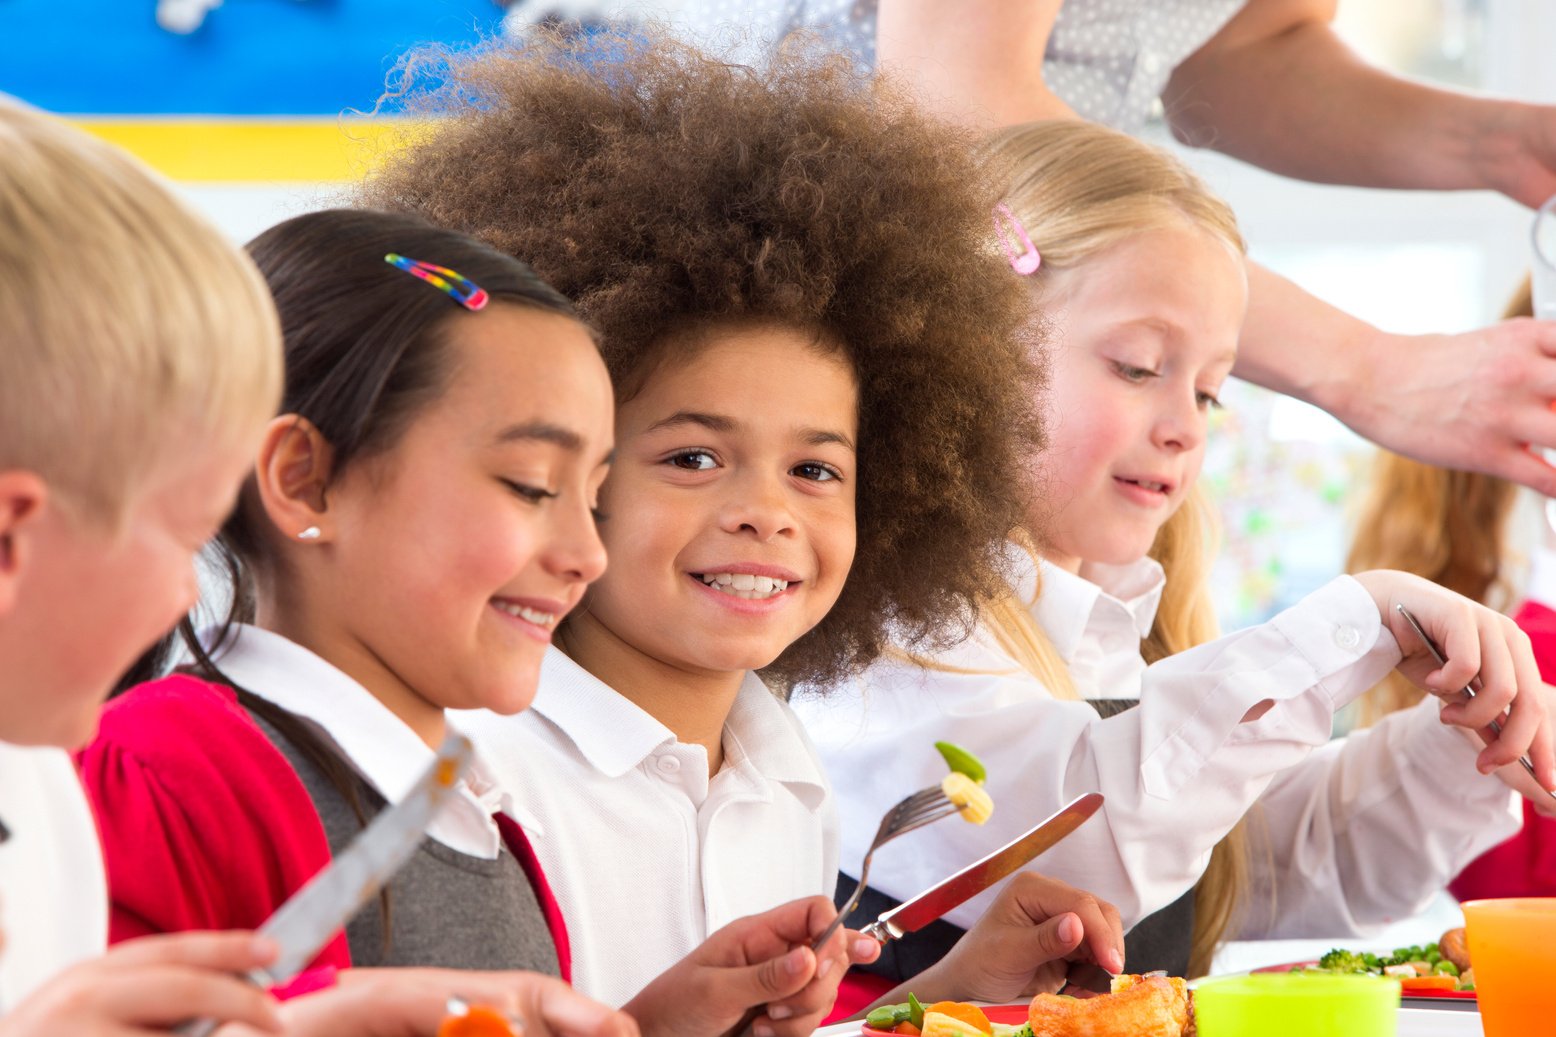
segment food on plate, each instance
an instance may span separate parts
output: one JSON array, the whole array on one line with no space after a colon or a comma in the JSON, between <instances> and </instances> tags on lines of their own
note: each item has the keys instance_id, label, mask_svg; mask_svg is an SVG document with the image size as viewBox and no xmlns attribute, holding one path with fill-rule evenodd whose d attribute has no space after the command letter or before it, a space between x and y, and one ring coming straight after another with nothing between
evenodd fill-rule
<instances>
[{"instance_id":1,"label":"food on plate","mask_svg":"<svg viewBox=\"0 0 1556 1037\"><path fill-rule=\"evenodd\" d=\"M923 1006L913 994L909 994L909 1001L901 1004L881 1006L868 1013L864 1024L870 1029L910 1037L1025 1037L1031 1037L1029 1027L1025 1025L1010 1025L991 1022L982 1009L970 1003L943 1001Z\"/></svg>"},{"instance_id":2,"label":"food on plate","mask_svg":"<svg viewBox=\"0 0 1556 1037\"><path fill-rule=\"evenodd\" d=\"M1392 954L1384 955L1335 948L1323 956L1316 965L1298 966L1291 971L1309 971L1382 975L1399 979L1404 993L1474 991L1474 977L1465 937L1465 930L1461 927L1449 930L1435 943L1397 948Z\"/></svg>"},{"instance_id":3,"label":"food on plate","mask_svg":"<svg viewBox=\"0 0 1556 1037\"><path fill-rule=\"evenodd\" d=\"M984 787L986 768L974 754L952 743L940 741L935 743L951 772L942 780L941 787L948 800L959 809L961 816L971 823L984 824L993 812L992 798Z\"/></svg>"},{"instance_id":4,"label":"food on plate","mask_svg":"<svg viewBox=\"0 0 1556 1037\"><path fill-rule=\"evenodd\" d=\"M1111 993L1082 999L1053 994L1038 994L1028 1009L1032 1037L1184 1037L1194 1032L1190 996L1184 979L1157 974L1114 977Z\"/></svg>"}]
</instances>

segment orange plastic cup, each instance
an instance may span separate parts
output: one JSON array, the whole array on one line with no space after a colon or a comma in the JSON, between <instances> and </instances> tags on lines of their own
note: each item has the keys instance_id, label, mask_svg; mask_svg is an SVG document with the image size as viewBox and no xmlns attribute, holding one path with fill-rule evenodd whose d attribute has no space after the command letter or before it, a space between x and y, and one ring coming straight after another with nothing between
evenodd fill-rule
<instances>
[{"instance_id":1,"label":"orange plastic cup","mask_svg":"<svg viewBox=\"0 0 1556 1037\"><path fill-rule=\"evenodd\" d=\"M1466 921L1468 947L1485 1037L1524 1037L1549 1031L1556 1011L1556 898L1518 898L1471 901L1461 904Z\"/></svg>"}]
</instances>

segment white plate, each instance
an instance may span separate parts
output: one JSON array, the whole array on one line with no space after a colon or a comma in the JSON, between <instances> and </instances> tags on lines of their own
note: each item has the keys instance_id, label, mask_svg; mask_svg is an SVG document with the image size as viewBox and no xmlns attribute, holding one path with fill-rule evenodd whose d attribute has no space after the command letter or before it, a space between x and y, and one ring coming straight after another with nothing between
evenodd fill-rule
<instances>
[{"instance_id":1,"label":"white plate","mask_svg":"<svg viewBox=\"0 0 1556 1037\"><path fill-rule=\"evenodd\" d=\"M1483 1037L1478 1012L1409 1008L1401 1008L1399 1012L1397 1037ZM858 1021L840 1023L818 1029L813 1037L860 1037L861 1029Z\"/></svg>"}]
</instances>

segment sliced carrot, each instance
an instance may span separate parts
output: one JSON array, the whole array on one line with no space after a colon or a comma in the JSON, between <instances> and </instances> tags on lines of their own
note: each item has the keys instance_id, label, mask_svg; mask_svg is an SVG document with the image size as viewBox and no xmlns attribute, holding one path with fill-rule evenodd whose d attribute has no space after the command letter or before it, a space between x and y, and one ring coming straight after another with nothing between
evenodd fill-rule
<instances>
[{"instance_id":1,"label":"sliced carrot","mask_svg":"<svg viewBox=\"0 0 1556 1037\"><path fill-rule=\"evenodd\" d=\"M919 1027L915 1025L910 1021L905 1021L898 1024L894 1027L892 1032L905 1037L920 1037L921 1031Z\"/></svg>"},{"instance_id":2,"label":"sliced carrot","mask_svg":"<svg viewBox=\"0 0 1556 1037\"><path fill-rule=\"evenodd\" d=\"M926 1006L925 1011L926 1016L930 1013L940 1013L975 1027L986 1034L992 1034L992 1025L983 1011L976 1006L969 1003L949 1001L942 1001Z\"/></svg>"},{"instance_id":3,"label":"sliced carrot","mask_svg":"<svg viewBox=\"0 0 1556 1037\"><path fill-rule=\"evenodd\" d=\"M1425 975L1427 976L1404 977L1400 979L1402 990L1407 992L1428 990L1439 991L1451 991L1456 989L1458 980L1454 977L1447 975Z\"/></svg>"},{"instance_id":4,"label":"sliced carrot","mask_svg":"<svg viewBox=\"0 0 1556 1037\"><path fill-rule=\"evenodd\" d=\"M474 1005L463 1015L445 1017L438 1030L438 1037L513 1037L514 1031L505 1016L496 1010L485 1006Z\"/></svg>"}]
</instances>

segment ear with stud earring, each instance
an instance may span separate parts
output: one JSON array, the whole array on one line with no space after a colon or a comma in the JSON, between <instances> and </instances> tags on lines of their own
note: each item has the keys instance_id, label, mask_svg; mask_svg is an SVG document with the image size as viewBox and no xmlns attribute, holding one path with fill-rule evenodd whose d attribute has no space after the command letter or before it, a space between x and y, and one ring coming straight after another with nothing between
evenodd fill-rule
<instances>
[{"instance_id":1,"label":"ear with stud earring","mask_svg":"<svg viewBox=\"0 0 1556 1037\"><path fill-rule=\"evenodd\" d=\"M311 541L319 539L323 533L319 526L309 526L295 535L297 539L303 541Z\"/></svg>"}]
</instances>

